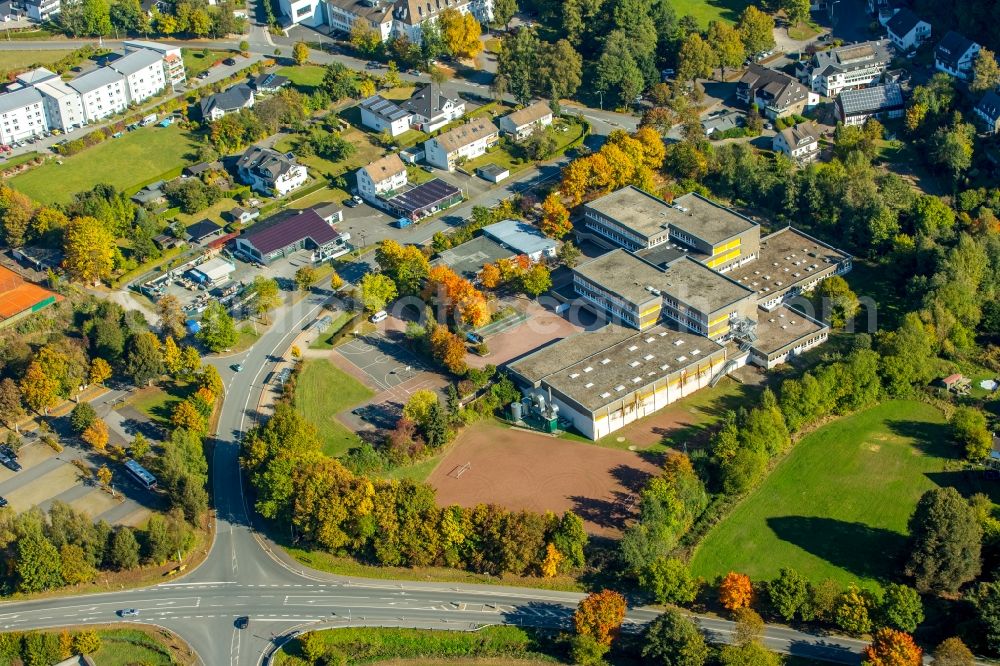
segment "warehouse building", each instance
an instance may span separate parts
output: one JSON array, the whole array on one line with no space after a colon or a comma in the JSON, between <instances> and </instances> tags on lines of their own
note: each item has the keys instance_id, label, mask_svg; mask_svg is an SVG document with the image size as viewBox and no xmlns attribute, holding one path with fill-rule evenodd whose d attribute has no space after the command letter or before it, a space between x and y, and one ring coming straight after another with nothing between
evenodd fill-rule
<instances>
[{"instance_id":1,"label":"warehouse building","mask_svg":"<svg viewBox=\"0 0 1000 666\"><path fill-rule=\"evenodd\" d=\"M539 395L558 408L559 415L573 424L574 428L590 439L599 439L708 385L726 365L726 348L701 336L658 326L644 332L611 324L596 331L577 334L540 349L508 365L508 370L530 396Z\"/></svg>"},{"instance_id":2,"label":"warehouse building","mask_svg":"<svg viewBox=\"0 0 1000 666\"><path fill-rule=\"evenodd\" d=\"M463 195L460 189L440 179L433 179L386 199L379 199L377 203L394 215L416 221L457 204L463 200Z\"/></svg>"},{"instance_id":3,"label":"warehouse building","mask_svg":"<svg viewBox=\"0 0 1000 666\"><path fill-rule=\"evenodd\" d=\"M231 262L221 257L216 257L196 266L189 271L190 276L195 282L208 288L213 288L229 282L232 274L236 269L235 265Z\"/></svg>"}]
</instances>

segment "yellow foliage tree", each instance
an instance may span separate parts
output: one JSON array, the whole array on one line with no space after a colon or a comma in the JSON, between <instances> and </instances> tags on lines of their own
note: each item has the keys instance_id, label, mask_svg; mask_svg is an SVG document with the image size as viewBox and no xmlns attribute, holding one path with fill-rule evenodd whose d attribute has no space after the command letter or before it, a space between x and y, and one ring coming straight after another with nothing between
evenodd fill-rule
<instances>
[{"instance_id":1,"label":"yellow foliage tree","mask_svg":"<svg viewBox=\"0 0 1000 666\"><path fill-rule=\"evenodd\" d=\"M109 439L109 434L107 426L103 420L97 419L81 434L81 438L97 450L101 452L107 451L106 450Z\"/></svg>"},{"instance_id":2,"label":"yellow foliage tree","mask_svg":"<svg viewBox=\"0 0 1000 666\"><path fill-rule=\"evenodd\" d=\"M97 476L100 483L105 487L110 487L113 475L112 471L106 465L102 465L97 472Z\"/></svg>"},{"instance_id":3,"label":"yellow foliage tree","mask_svg":"<svg viewBox=\"0 0 1000 666\"><path fill-rule=\"evenodd\" d=\"M750 607L753 597L753 591L751 582L749 577L744 574L736 572L729 572L722 581L719 588L719 600L726 609L733 610Z\"/></svg>"},{"instance_id":4,"label":"yellow foliage tree","mask_svg":"<svg viewBox=\"0 0 1000 666\"><path fill-rule=\"evenodd\" d=\"M116 249L114 237L103 222L95 218L86 216L73 219L64 230L64 244L65 258L62 264L71 277L87 284L96 284L110 276L113 268Z\"/></svg>"},{"instance_id":5,"label":"yellow foliage tree","mask_svg":"<svg viewBox=\"0 0 1000 666\"><path fill-rule=\"evenodd\" d=\"M546 550L546 556L541 567L541 572L543 576L549 578L553 577L557 574L559 565L563 559L563 555L557 549L553 543L548 543Z\"/></svg>"},{"instance_id":6,"label":"yellow foliage tree","mask_svg":"<svg viewBox=\"0 0 1000 666\"><path fill-rule=\"evenodd\" d=\"M93 384L103 384L106 380L110 378L112 374L112 370L109 364L103 359L99 357L95 357L91 363L89 371L89 382Z\"/></svg>"},{"instance_id":7,"label":"yellow foliage tree","mask_svg":"<svg viewBox=\"0 0 1000 666\"><path fill-rule=\"evenodd\" d=\"M573 229L569 212L562 202L558 192L552 191L542 203L543 215L539 226L541 231L550 238L562 238Z\"/></svg>"},{"instance_id":8,"label":"yellow foliage tree","mask_svg":"<svg viewBox=\"0 0 1000 666\"><path fill-rule=\"evenodd\" d=\"M443 40L448 51L457 57L472 58L479 54L483 48L481 40L481 25L471 13L464 14L453 8L448 8L440 14L438 19Z\"/></svg>"}]
</instances>

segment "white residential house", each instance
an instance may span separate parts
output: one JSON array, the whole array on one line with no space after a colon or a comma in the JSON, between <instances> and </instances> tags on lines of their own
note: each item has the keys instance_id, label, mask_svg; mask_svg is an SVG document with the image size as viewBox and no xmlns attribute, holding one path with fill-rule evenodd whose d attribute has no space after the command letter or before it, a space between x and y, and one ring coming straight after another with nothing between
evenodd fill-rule
<instances>
[{"instance_id":1,"label":"white residential house","mask_svg":"<svg viewBox=\"0 0 1000 666\"><path fill-rule=\"evenodd\" d=\"M409 130L412 116L409 112L405 111L393 102L384 98L380 95L374 95L367 98L360 103L361 119L363 125L377 132L383 132L388 131L391 136L395 137Z\"/></svg>"},{"instance_id":2,"label":"white residential house","mask_svg":"<svg viewBox=\"0 0 1000 666\"><path fill-rule=\"evenodd\" d=\"M267 148L252 146L237 160L237 170L241 180L255 190L267 194L282 196L304 184L308 179L308 172L305 166L298 163L291 153L286 154Z\"/></svg>"},{"instance_id":3,"label":"white residential house","mask_svg":"<svg viewBox=\"0 0 1000 666\"><path fill-rule=\"evenodd\" d=\"M966 81L971 77L975 59L981 49L980 45L968 39L959 33L950 30L935 47L935 63L936 69Z\"/></svg>"},{"instance_id":4,"label":"white residential house","mask_svg":"<svg viewBox=\"0 0 1000 666\"><path fill-rule=\"evenodd\" d=\"M172 86L183 84L186 79L186 73L180 48L161 43L136 40L128 40L122 43L126 54L140 50L146 50L159 53L162 57L165 76Z\"/></svg>"},{"instance_id":5,"label":"white residential house","mask_svg":"<svg viewBox=\"0 0 1000 666\"><path fill-rule=\"evenodd\" d=\"M974 108L974 112L981 126L987 134L994 135L1000 133L1000 96L994 91L990 89L983 97Z\"/></svg>"},{"instance_id":6,"label":"white residential house","mask_svg":"<svg viewBox=\"0 0 1000 666\"><path fill-rule=\"evenodd\" d=\"M811 90L828 97L836 97L841 90L867 87L879 81L893 58L887 48L888 41L870 41L861 43L851 44L816 52L808 62L799 64L796 73L799 79L810 86Z\"/></svg>"},{"instance_id":7,"label":"white residential house","mask_svg":"<svg viewBox=\"0 0 1000 666\"><path fill-rule=\"evenodd\" d=\"M47 129L47 123L44 110L43 98L39 92L33 88L27 87L0 95L0 142L7 145L43 134Z\"/></svg>"},{"instance_id":8,"label":"white residential house","mask_svg":"<svg viewBox=\"0 0 1000 666\"><path fill-rule=\"evenodd\" d=\"M551 125L553 121L553 114L549 103L543 99L530 105L506 115L498 120L498 127L504 133L511 136L516 140L522 140L532 133L536 127L545 127Z\"/></svg>"},{"instance_id":9,"label":"white residential house","mask_svg":"<svg viewBox=\"0 0 1000 666\"><path fill-rule=\"evenodd\" d=\"M224 91L209 96L201 100L200 105L203 121L213 122L223 117L224 115L253 107L255 102L255 96L253 90L246 84L241 83L233 86Z\"/></svg>"},{"instance_id":10,"label":"white residential house","mask_svg":"<svg viewBox=\"0 0 1000 666\"><path fill-rule=\"evenodd\" d=\"M325 23L324 4L323 0L279 0L279 8L287 24L301 24L310 27L317 27Z\"/></svg>"},{"instance_id":11,"label":"white residential house","mask_svg":"<svg viewBox=\"0 0 1000 666\"><path fill-rule=\"evenodd\" d=\"M496 144L499 139L499 129L487 118L480 117L472 120L465 124L443 133L425 142L426 161L434 166L453 171L460 161L473 159L484 154L488 148Z\"/></svg>"},{"instance_id":12,"label":"white residential house","mask_svg":"<svg viewBox=\"0 0 1000 666\"><path fill-rule=\"evenodd\" d=\"M888 37L899 51L908 51L919 46L931 36L931 25L917 16L910 8L901 8L886 24Z\"/></svg>"},{"instance_id":13,"label":"white residential house","mask_svg":"<svg viewBox=\"0 0 1000 666\"><path fill-rule=\"evenodd\" d=\"M449 98L442 93L439 86L435 92L435 84L429 84L416 90L410 98L400 103L401 109L411 115L410 123L413 128L427 133L435 131L448 123L463 117L465 113L465 102L457 98Z\"/></svg>"},{"instance_id":14,"label":"white residential house","mask_svg":"<svg viewBox=\"0 0 1000 666\"><path fill-rule=\"evenodd\" d=\"M782 130L776 134L772 141L772 150L783 153L799 162L806 162L814 160L819 155L819 136L813 123L801 123L792 127Z\"/></svg>"},{"instance_id":15,"label":"white residential house","mask_svg":"<svg viewBox=\"0 0 1000 666\"><path fill-rule=\"evenodd\" d=\"M42 95L45 113L49 129L58 129L64 132L86 125L86 119L81 95L59 78L58 77L35 84L35 89Z\"/></svg>"},{"instance_id":16,"label":"white residential house","mask_svg":"<svg viewBox=\"0 0 1000 666\"><path fill-rule=\"evenodd\" d=\"M385 41L394 36L405 36L414 43L421 44L423 26L429 21L436 20L445 9L451 8L463 13L470 13L484 26L493 19L493 0L278 0L286 23L302 23L314 27L325 23L335 30L347 32L359 21L366 22Z\"/></svg>"},{"instance_id":17,"label":"white residential house","mask_svg":"<svg viewBox=\"0 0 1000 666\"><path fill-rule=\"evenodd\" d=\"M80 94L85 118L88 123L97 121L125 110L129 103L127 86L124 75L109 67L102 67L68 82L69 87Z\"/></svg>"},{"instance_id":18,"label":"white residential house","mask_svg":"<svg viewBox=\"0 0 1000 666\"><path fill-rule=\"evenodd\" d=\"M50 20L61 11L61 0L25 0L24 5L25 11L29 19L39 22L44 22Z\"/></svg>"},{"instance_id":19,"label":"white residential house","mask_svg":"<svg viewBox=\"0 0 1000 666\"><path fill-rule=\"evenodd\" d=\"M387 41L392 34L394 25L393 10L394 3L390 0L326 0L325 5L326 23L332 28L349 34L355 23L359 21L366 23L381 36L382 41Z\"/></svg>"},{"instance_id":20,"label":"white residential house","mask_svg":"<svg viewBox=\"0 0 1000 666\"><path fill-rule=\"evenodd\" d=\"M377 203L379 198L390 196L408 184L408 177L406 167L397 154L393 153L377 160L358 170L357 174L358 194L368 202Z\"/></svg>"},{"instance_id":21,"label":"white residential house","mask_svg":"<svg viewBox=\"0 0 1000 666\"><path fill-rule=\"evenodd\" d=\"M163 66L163 55L150 50L140 49L124 55L110 64L110 68L124 76L130 104L140 103L156 95L165 89L167 85L167 80Z\"/></svg>"}]
</instances>

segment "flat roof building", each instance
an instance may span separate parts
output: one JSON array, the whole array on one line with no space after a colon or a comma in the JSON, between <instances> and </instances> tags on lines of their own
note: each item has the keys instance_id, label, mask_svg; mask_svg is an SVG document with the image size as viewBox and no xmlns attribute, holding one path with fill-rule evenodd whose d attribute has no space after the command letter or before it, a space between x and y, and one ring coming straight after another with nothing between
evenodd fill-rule
<instances>
[{"instance_id":1,"label":"flat roof building","mask_svg":"<svg viewBox=\"0 0 1000 666\"><path fill-rule=\"evenodd\" d=\"M660 325L644 332L610 324L594 332L580 333L547 346L507 365L508 370L531 397L549 401L559 408L559 414L590 439L598 439L675 401L707 385L726 363L726 349L709 339Z\"/></svg>"},{"instance_id":2,"label":"flat roof building","mask_svg":"<svg viewBox=\"0 0 1000 666\"><path fill-rule=\"evenodd\" d=\"M789 357L802 353L826 341L829 334L829 326L783 305L771 311L760 314L755 332L757 338L754 342L750 351L750 360L756 365L769 369L787 361Z\"/></svg>"},{"instance_id":3,"label":"flat roof building","mask_svg":"<svg viewBox=\"0 0 1000 666\"><path fill-rule=\"evenodd\" d=\"M466 242L441 252L433 263L446 265L457 274L470 281L475 281L485 265L493 263L499 260L513 257L517 254L493 239L486 236L478 236Z\"/></svg>"},{"instance_id":4,"label":"flat roof building","mask_svg":"<svg viewBox=\"0 0 1000 666\"><path fill-rule=\"evenodd\" d=\"M542 234L538 227L522 221L508 219L487 226L482 229L484 235L504 245L519 255L525 255L534 262L546 257L554 257L556 253L556 242Z\"/></svg>"}]
</instances>

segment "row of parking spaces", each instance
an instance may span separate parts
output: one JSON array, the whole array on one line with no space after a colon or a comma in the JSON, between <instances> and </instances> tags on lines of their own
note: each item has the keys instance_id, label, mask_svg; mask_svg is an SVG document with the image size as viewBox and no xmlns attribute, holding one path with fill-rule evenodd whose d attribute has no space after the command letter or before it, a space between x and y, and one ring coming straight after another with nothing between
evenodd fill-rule
<instances>
[{"instance_id":1,"label":"row of parking spaces","mask_svg":"<svg viewBox=\"0 0 1000 666\"><path fill-rule=\"evenodd\" d=\"M19 467L16 472L7 467L0 469L0 495L17 514L37 506L46 511L53 501L59 500L95 519L103 519L112 524L138 526L144 523L151 513L150 509L128 499L119 493L115 496L99 487L93 477L86 475L71 462L67 454L61 455L43 443L37 441L21 446L15 457ZM65 449L66 454L72 449Z\"/></svg>"}]
</instances>

